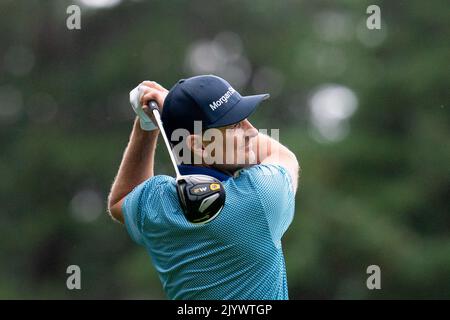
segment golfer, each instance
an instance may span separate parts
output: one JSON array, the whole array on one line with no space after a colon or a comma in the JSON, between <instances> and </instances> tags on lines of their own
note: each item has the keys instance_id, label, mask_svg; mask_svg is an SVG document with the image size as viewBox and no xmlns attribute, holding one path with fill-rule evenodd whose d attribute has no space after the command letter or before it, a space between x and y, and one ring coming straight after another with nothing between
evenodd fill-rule
<instances>
[{"instance_id":1,"label":"golfer","mask_svg":"<svg viewBox=\"0 0 450 320\"><path fill-rule=\"evenodd\" d=\"M293 219L299 167L296 157L292 152L275 140L258 132L247 119L256 108L268 95L241 96L225 79L211 75L204 75L180 80L169 91L153 81L144 81L139 86L139 103L145 107L150 100L156 101L162 114L163 126L173 146L177 144L177 129L188 133L184 140L189 159L198 158L200 162L185 161L179 165L180 174L202 174L214 177L221 181L226 194L225 204L216 218L205 224L193 224L186 219L178 199L175 178L164 175L154 175L154 159L159 130L143 131L138 117L136 119L116 177L108 199L108 208L111 216L125 225L130 236L133 240L147 249L168 299L249 299L288 300L288 289L284 255L282 250L281 239ZM218 146L222 159L211 164L212 154L208 150L209 141L194 131L195 120L204 130L215 128L224 134L223 143ZM150 115L147 107L143 110Z\"/></svg>"}]
</instances>

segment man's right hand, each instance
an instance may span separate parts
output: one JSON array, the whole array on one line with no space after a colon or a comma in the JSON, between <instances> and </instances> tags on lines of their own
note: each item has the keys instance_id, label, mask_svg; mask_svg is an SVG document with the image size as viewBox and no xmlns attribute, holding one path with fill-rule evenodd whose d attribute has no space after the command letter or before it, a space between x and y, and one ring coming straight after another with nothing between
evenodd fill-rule
<instances>
[{"instance_id":1,"label":"man's right hand","mask_svg":"<svg viewBox=\"0 0 450 320\"><path fill-rule=\"evenodd\" d=\"M165 99L169 91L156 82L152 81L143 81L139 86L141 107L142 105L144 110L149 116L152 113L148 109L148 101L155 100L158 105L160 113L162 111Z\"/></svg>"},{"instance_id":2,"label":"man's right hand","mask_svg":"<svg viewBox=\"0 0 450 320\"><path fill-rule=\"evenodd\" d=\"M146 131L151 131L157 129L156 122L152 114L147 105L150 100L155 100L158 106L161 113L163 106L166 95L167 97L168 90L163 87L157 83L153 81L144 81L135 88L130 92L130 102L135 112L140 119L141 128ZM149 122L152 121L153 123Z\"/></svg>"}]
</instances>

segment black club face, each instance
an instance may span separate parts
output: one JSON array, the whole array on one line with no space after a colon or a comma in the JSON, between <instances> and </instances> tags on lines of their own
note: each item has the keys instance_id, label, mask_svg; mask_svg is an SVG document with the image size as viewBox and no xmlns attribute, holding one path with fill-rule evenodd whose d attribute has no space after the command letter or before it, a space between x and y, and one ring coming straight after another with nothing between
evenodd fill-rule
<instances>
[{"instance_id":1,"label":"black club face","mask_svg":"<svg viewBox=\"0 0 450 320\"><path fill-rule=\"evenodd\" d=\"M208 222L212 220L216 217L223 207L225 202L225 192L220 181L216 178L204 175L189 175L180 177L177 181L177 191L180 202L187 220L192 223L199 224Z\"/></svg>"}]
</instances>

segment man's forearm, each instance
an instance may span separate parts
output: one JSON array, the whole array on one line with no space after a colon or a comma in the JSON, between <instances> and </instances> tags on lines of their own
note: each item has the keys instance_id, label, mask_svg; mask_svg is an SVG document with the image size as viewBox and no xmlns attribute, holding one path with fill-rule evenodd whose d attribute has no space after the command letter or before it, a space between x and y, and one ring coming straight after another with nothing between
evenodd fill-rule
<instances>
[{"instance_id":1,"label":"man's forearm","mask_svg":"<svg viewBox=\"0 0 450 320\"><path fill-rule=\"evenodd\" d=\"M265 159L269 157L274 157L274 156L278 157L283 154L290 154L292 153L288 148L284 146L276 140L265 134L259 133L257 137L253 146L254 153L257 157L257 164L261 163Z\"/></svg>"},{"instance_id":2,"label":"man's forearm","mask_svg":"<svg viewBox=\"0 0 450 320\"><path fill-rule=\"evenodd\" d=\"M149 131L145 131L140 128L139 119L136 117L128 145L125 150L122 161L120 165L118 173L112 186L108 201L108 207L110 207L117 203L129 193L138 185L149 178L153 176L154 158L159 130Z\"/></svg>"},{"instance_id":3,"label":"man's forearm","mask_svg":"<svg viewBox=\"0 0 450 320\"><path fill-rule=\"evenodd\" d=\"M280 143L278 141L260 133L258 134L256 141L256 148L258 164L262 163L266 163L277 164L281 165L289 172L291 179L294 193L296 192L298 184L298 180L300 168L297 158L294 153Z\"/></svg>"}]
</instances>

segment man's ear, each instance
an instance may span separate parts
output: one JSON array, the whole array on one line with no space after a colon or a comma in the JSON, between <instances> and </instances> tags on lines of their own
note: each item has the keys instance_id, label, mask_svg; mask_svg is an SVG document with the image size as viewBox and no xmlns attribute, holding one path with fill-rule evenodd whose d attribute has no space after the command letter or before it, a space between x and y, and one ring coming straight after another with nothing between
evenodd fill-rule
<instances>
[{"instance_id":1,"label":"man's ear","mask_svg":"<svg viewBox=\"0 0 450 320\"><path fill-rule=\"evenodd\" d=\"M205 148L202 143L201 137L200 136L191 134L186 139L186 145L187 147L190 151L193 156L193 160L194 164L202 164L202 160L204 148Z\"/></svg>"}]
</instances>

